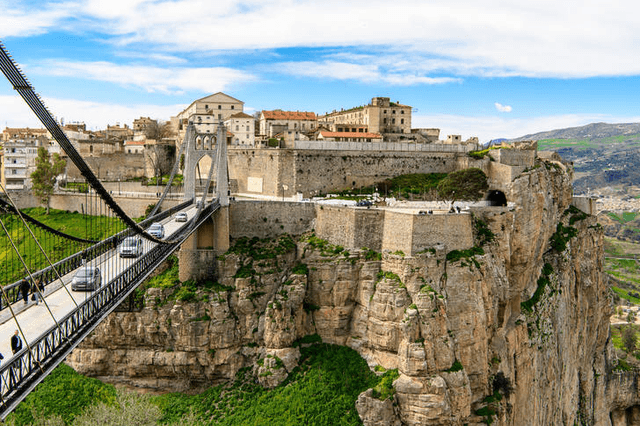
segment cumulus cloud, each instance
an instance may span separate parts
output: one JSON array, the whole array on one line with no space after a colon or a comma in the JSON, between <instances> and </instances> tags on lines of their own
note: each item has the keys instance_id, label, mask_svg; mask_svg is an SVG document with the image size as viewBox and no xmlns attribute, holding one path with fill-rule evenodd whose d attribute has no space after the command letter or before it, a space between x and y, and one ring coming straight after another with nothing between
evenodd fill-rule
<instances>
[{"instance_id":1,"label":"cumulus cloud","mask_svg":"<svg viewBox=\"0 0 640 426\"><path fill-rule=\"evenodd\" d=\"M107 124L113 125L117 122L131 124L133 120L142 116L147 116L162 120L167 120L181 111L187 106L183 104L165 105L141 104L122 105L118 104L86 101L73 99L53 98L44 98L45 105L54 116L60 120L63 116L67 122L76 121L85 122L88 128L93 130L106 128ZM11 122L1 123L5 126L12 127L28 127L39 128L44 127L19 95L0 95L0 117L12 117Z\"/></svg>"},{"instance_id":2,"label":"cumulus cloud","mask_svg":"<svg viewBox=\"0 0 640 426\"><path fill-rule=\"evenodd\" d=\"M496 109L501 112L507 112L507 113L512 111L512 107L508 105L503 105L497 102L494 103Z\"/></svg>"},{"instance_id":3,"label":"cumulus cloud","mask_svg":"<svg viewBox=\"0 0 640 426\"><path fill-rule=\"evenodd\" d=\"M138 65L123 65L105 61L89 62L81 62L57 60L47 60L40 66L34 66L30 70L35 73L39 72L51 75L101 81L124 85L129 85L138 87L149 92L174 93L179 93L192 90L206 92L214 92L226 90L230 85L255 81L256 77L249 73L231 68L222 67L196 68L176 67L172 68Z\"/></svg>"}]
</instances>

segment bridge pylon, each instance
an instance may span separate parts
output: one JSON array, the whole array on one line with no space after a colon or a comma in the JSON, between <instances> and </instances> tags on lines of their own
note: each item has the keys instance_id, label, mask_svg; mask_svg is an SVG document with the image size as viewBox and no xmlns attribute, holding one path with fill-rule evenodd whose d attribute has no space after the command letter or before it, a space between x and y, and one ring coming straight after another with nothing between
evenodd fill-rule
<instances>
[{"instance_id":1,"label":"bridge pylon","mask_svg":"<svg viewBox=\"0 0 640 426\"><path fill-rule=\"evenodd\" d=\"M203 158L208 157L210 162L209 165L214 168L215 174L215 196L223 207L229 205L229 194L227 156L227 130L223 123L219 121L216 134L206 133L198 133L193 123L189 123L186 130L184 153L185 158L183 174L184 178L184 194L185 200L196 197L196 190L197 178L196 173L199 163ZM209 176L208 175L208 170L203 171Z\"/></svg>"}]
</instances>

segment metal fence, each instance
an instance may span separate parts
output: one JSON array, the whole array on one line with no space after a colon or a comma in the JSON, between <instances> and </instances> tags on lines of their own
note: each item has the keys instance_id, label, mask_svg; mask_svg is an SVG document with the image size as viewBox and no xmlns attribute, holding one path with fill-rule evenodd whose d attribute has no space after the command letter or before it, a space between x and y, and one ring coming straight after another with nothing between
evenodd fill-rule
<instances>
[{"instance_id":1,"label":"metal fence","mask_svg":"<svg viewBox=\"0 0 640 426\"><path fill-rule=\"evenodd\" d=\"M111 312L172 253L179 247L180 242L168 244L159 244L104 286L95 292L74 310L58 321L58 325L52 327L17 353L5 364L0 367L0 418L4 419L19 402L47 375ZM216 202L204 208L202 213L197 219L196 226L181 228L177 237L183 240L220 207Z\"/></svg>"}]
</instances>

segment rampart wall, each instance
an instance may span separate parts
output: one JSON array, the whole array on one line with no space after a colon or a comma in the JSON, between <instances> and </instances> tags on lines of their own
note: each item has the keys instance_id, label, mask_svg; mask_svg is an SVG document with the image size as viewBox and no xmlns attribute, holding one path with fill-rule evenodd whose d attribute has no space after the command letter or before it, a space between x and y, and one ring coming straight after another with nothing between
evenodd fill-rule
<instances>
[{"instance_id":1,"label":"rampart wall","mask_svg":"<svg viewBox=\"0 0 640 426\"><path fill-rule=\"evenodd\" d=\"M101 180L112 180L137 178L145 176L146 163L144 154L129 154L122 152L117 152L110 154L103 154L98 157L92 157L88 156L84 158L86 162L91 168L95 175ZM84 181L84 179L75 165L71 161L67 161L67 177L69 181Z\"/></svg>"},{"instance_id":2,"label":"rampart wall","mask_svg":"<svg viewBox=\"0 0 640 426\"><path fill-rule=\"evenodd\" d=\"M235 239L243 237L273 238L283 233L299 235L313 228L315 224L315 204L311 203L252 201L234 201L230 205L229 233L231 238Z\"/></svg>"},{"instance_id":3,"label":"rampart wall","mask_svg":"<svg viewBox=\"0 0 640 426\"><path fill-rule=\"evenodd\" d=\"M444 245L446 250L467 249L473 246L473 231L472 216L468 214L457 214L439 213L431 215L419 215L413 210L372 209L337 206L329 206L321 204L267 201L238 201L231 203L230 238L248 237L271 238L283 233L299 234L314 229L317 236L334 244L350 248L368 247L377 251L388 250L392 252L401 251L409 256L427 248Z\"/></svg>"},{"instance_id":4,"label":"rampart wall","mask_svg":"<svg viewBox=\"0 0 640 426\"><path fill-rule=\"evenodd\" d=\"M420 173L449 173L461 168L460 162L467 163L468 155L456 152L401 151L391 152L355 151L268 149L267 149L229 149L229 175L236 185L239 193L253 193L272 196L292 196L299 192L307 197L340 189L355 188L372 185L401 174Z\"/></svg>"},{"instance_id":5,"label":"rampart wall","mask_svg":"<svg viewBox=\"0 0 640 426\"><path fill-rule=\"evenodd\" d=\"M86 194L78 194L53 195L50 203L50 207L56 209L81 212L87 212L92 215L101 214L106 214L104 205L101 211L94 200L87 197ZM151 204L154 204L157 200L153 199L122 197L113 194L112 196L123 210L131 217L140 217L144 215L147 207ZM182 202L182 200L173 200L165 199L162 205L168 208L176 205Z\"/></svg>"}]
</instances>

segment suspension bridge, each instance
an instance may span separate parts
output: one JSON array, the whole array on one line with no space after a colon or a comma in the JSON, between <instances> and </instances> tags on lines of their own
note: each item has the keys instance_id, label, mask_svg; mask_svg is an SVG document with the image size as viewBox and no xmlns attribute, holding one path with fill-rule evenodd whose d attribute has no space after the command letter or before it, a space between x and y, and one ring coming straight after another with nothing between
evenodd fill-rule
<instances>
[{"instance_id":1,"label":"suspension bridge","mask_svg":"<svg viewBox=\"0 0 640 426\"><path fill-rule=\"evenodd\" d=\"M0 41L0 68L7 79L79 170L89 188L83 205L84 235L74 235L69 231L45 224L19 210L8 192L1 188L0 197L0 351L4 356L0 369L0 418L4 419L102 320L118 306L201 226L225 209L229 203L226 143L226 130L220 122L216 134L198 134L192 124L188 126L168 182L153 209L144 221L138 223L127 215L101 183L67 137ZM182 155L185 159L184 182L185 200L177 206L161 209L178 171ZM92 291L73 291L71 284L74 275L79 268L98 269L98 283ZM41 282L44 286L36 292L42 297L40 304L20 296L20 283L25 278L32 283ZM195 168L201 158L210 157L211 166L200 195L196 189ZM134 258L122 257L120 247L129 236L142 243ZM12 355L9 338L17 331L23 343L23 348ZM152 223L162 223L165 235L148 232ZM180 212L186 213L186 221L177 221L175 215Z\"/></svg>"}]
</instances>

